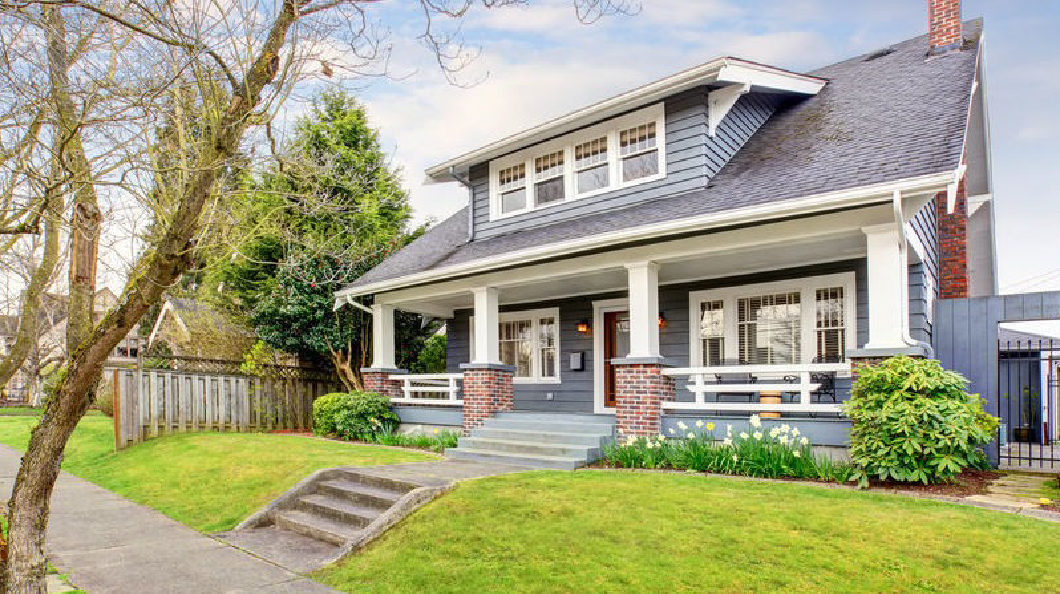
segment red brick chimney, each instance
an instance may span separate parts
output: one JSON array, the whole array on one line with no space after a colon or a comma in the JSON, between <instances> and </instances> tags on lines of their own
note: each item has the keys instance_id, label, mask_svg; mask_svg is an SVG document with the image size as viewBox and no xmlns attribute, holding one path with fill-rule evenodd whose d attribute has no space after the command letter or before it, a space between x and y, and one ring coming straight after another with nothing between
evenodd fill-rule
<instances>
[{"instance_id":1,"label":"red brick chimney","mask_svg":"<svg viewBox=\"0 0 1060 594\"><path fill-rule=\"evenodd\" d=\"M929 0L929 40L931 53L939 53L960 47L962 40L962 29L961 0Z\"/></svg>"}]
</instances>

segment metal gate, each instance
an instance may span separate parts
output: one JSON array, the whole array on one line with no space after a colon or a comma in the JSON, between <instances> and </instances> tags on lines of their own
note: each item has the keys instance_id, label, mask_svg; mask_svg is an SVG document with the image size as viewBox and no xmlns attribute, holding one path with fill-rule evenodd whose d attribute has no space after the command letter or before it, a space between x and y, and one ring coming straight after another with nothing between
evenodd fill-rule
<instances>
[{"instance_id":1,"label":"metal gate","mask_svg":"<svg viewBox=\"0 0 1060 594\"><path fill-rule=\"evenodd\" d=\"M998 340L997 397L997 409L1001 422L997 447L999 464L1004 468L1035 470L1060 470L1060 436L1058 432L1058 395L1060 391L1060 340L1030 338L1026 340Z\"/></svg>"}]
</instances>

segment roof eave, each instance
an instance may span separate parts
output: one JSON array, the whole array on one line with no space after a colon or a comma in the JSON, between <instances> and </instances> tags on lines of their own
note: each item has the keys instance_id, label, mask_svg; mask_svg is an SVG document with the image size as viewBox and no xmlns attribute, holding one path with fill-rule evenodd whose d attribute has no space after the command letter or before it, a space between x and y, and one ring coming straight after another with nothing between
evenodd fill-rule
<instances>
[{"instance_id":1,"label":"roof eave","mask_svg":"<svg viewBox=\"0 0 1060 594\"><path fill-rule=\"evenodd\" d=\"M745 84L753 90L809 95L815 95L827 83L827 79L792 72L732 57L724 57L678 73L586 107L507 137L426 169L426 183L435 183L457 181L452 171L465 171L472 166L508 153L569 132L642 106L654 103L679 92L707 84Z\"/></svg>"}]
</instances>

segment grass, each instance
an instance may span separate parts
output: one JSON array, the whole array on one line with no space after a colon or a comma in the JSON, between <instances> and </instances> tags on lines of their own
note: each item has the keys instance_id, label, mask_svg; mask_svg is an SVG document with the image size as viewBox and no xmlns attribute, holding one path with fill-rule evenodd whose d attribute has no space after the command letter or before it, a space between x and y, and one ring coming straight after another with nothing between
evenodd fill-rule
<instances>
[{"instance_id":1,"label":"grass","mask_svg":"<svg viewBox=\"0 0 1060 594\"><path fill-rule=\"evenodd\" d=\"M8 406L4 407L0 407L0 417L11 416L29 416L36 417L41 415L44 409L41 407L17 406ZM93 409L87 412L85 416L102 416L102 413L98 410Z\"/></svg>"},{"instance_id":2,"label":"grass","mask_svg":"<svg viewBox=\"0 0 1060 594\"><path fill-rule=\"evenodd\" d=\"M1043 490L1042 496L1050 499L1056 502L1060 502L1060 478L1057 478L1045 483Z\"/></svg>"},{"instance_id":3,"label":"grass","mask_svg":"<svg viewBox=\"0 0 1060 594\"><path fill-rule=\"evenodd\" d=\"M1056 564L1056 543L1060 541L1060 525L973 508L896 496L788 484L666 473L635 473L596 470L571 473L550 471L504 476L462 483L451 493L420 510L361 553L317 573L314 577L333 587L352 592L633 592L768 591L905 592L1043 592L1060 583L1060 564Z\"/></svg>"},{"instance_id":4,"label":"grass","mask_svg":"<svg viewBox=\"0 0 1060 594\"><path fill-rule=\"evenodd\" d=\"M156 510L197 530L211 532L229 529L317 469L346 465L377 465L426 460L435 457L428 454L383 447L363 446L296 436L252 433L205 433L172 435L150 440L117 453L113 451L112 419L101 416L89 416L82 420L67 447L62 469ZM0 443L24 450L36 417L0 417Z\"/></svg>"}]
</instances>

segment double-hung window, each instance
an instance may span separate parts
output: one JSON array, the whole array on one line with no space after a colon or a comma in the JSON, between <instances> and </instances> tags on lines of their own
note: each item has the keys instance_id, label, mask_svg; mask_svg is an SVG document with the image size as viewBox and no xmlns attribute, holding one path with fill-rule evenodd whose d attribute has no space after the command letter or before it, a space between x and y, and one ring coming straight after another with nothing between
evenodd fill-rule
<instances>
[{"instance_id":1,"label":"double-hung window","mask_svg":"<svg viewBox=\"0 0 1060 594\"><path fill-rule=\"evenodd\" d=\"M653 176L659 173L659 156L656 139L656 122L650 122L630 129L622 130L619 135L619 154L621 161L622 181L628 182L642 178Z\"/></svg>"},{"instance_id":2,"label":"double-hung window","mask_svg":"<svg viewBox=\"0 0 1060 594\"><path fill-rule=\"evenodd\" d=\"M500 360L503 364L515 367L514 381L518 383L554 383L560 380L558 361L559 347L558 325L559 317L557 308L521 312L505 312L501 314L498 331ZM472 315L470 321L471 357L475 359L474 346L474 329L475 319Z\"/></svg>"},{"instance_id":3,"label":"double-hung window","mask_svg":"<svg viewBox=\"0 0 1060 594\"><path fill-rule=\"evenodd\" d=\"M560 204L576 199L616 190L660 179L665 175L665 108L662 102L638 110L517 151L489 162L491 219L501 218Z\"/></svg>"},{"instance_id":4,"label":"double-hung window","mask_svg":"<svg viewBox=\"0 0 1060 594\"><path fill-rule=\"evenodd\" d=\"M540 206L563 201L565 197L565 185L564 150L560 150L535 158L534 163L534 206Z\"/></svg>"},{"instance_id":5,"label":"double-hung window","mask_svg":"<svg viewBox=\"0 0 1060 594\"><path fill-rule=\"evenodd\" d=\"M715 366L732 363L763 365L775 365L809 363L833 363L842 361L848 348L855 344L855 305L852 300L855 294L853 272L755 285L748 285L690 293L690 314L700 322L692 326L690 362L703 366Z\"/></svg>"}]
</instances>

